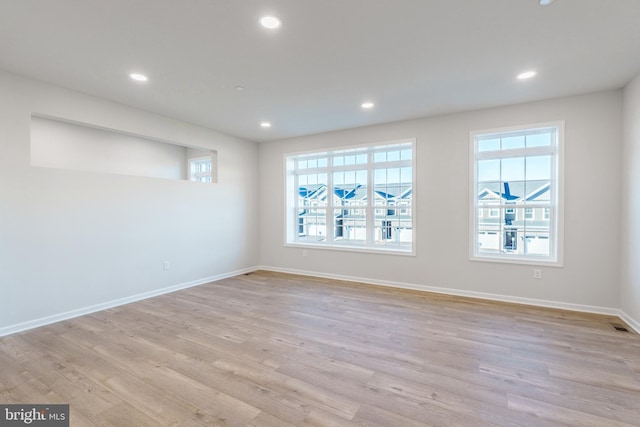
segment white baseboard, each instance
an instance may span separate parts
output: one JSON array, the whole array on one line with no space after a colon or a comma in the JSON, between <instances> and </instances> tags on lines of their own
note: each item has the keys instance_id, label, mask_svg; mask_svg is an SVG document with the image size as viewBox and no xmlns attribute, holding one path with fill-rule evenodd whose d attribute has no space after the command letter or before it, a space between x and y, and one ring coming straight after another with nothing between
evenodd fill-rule
<instances>
[{"instance_id":1,"label":"white baseboard","mask_svg":"<svg viewBox=\"0 0 640 427\"><path fill-rule=\"evenodd\" d=\"M142 293L123 298L69 311L24 322L0 328L0 337L20 332L39 327L85 315L149 298L174 292L180 290L227 278L255 271L257 267L253 267L204 278L147 292Z\"/></svg>"},{"instance_id":2,"label":"white baseboard","mask_svg":"<svg viewBox=\"0 0 640 427\"><path fill-rule=\"evenodd\" d=\"M624 310L619 310L618 315L625 323L635 330L636 333L640 334L640 322L634 319L623 311Z\"/></svg>"},{"instance_id":3,"label":"white baseboard","mask_svg":"<svg viewBox=\"0 0 640 427\"><path fill-rule=\"evenodd\" d=\"M620 309L606 307L585 305L536 299L517 297L505 295L478 292L447 288L429 286L398 282L386 281L374 279L331 274L309 271L266 266L260 266L261 271L262 270L325 278L399 288L422 291L488 300L505 302L574 311L616 316L620 317Z\"/></svg>"}]
</instances>

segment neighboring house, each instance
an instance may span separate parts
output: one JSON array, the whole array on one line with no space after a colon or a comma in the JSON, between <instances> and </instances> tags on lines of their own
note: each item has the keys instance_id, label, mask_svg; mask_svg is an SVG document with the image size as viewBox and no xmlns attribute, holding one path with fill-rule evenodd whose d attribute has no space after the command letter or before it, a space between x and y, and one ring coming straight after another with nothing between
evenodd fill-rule
<instances>
[{"instance_id":1,"label":"neighboring house","mask_svg":"<svg viewBox=\"0 0 640 427\"><path fill-rule=\"evenodd\" d=\"M524 253L525 244L529 254L547 255L549 251L550 213L548 208L536 204L547 204L550 196L550 181L528 181L526 185L531 188L525 188L525 183L504 183L503 192L499 188L499 182L488 186L478 192L478 217L480 222L478 242L483 251L508 252ZM514 205L508 207L504 205Z\"/></svg>"},{"instance_id":2,"label":"neighboring house","mask_svg":"<svg viewBox=\"0 0 640 427\"><path fill-rule=\"evenodd\" d=\"M375 188L373 192L374 200L372 207L373 211L373 219L376 223L375 232L375 240L403 243L410 243L412 239L412 212L411 207L412 189L411 185L398 183ZM357 243L366 241L366 226L368 203L368 192L366 186L358 185L354 186L335 186L332 196L333 215L333 237L335 241ZM327 213L329 193L325 184L303 186L299 188L298 211L298 232L301 239L309 241L324 241L327 237Z\"/></svg>"}]
</instances>

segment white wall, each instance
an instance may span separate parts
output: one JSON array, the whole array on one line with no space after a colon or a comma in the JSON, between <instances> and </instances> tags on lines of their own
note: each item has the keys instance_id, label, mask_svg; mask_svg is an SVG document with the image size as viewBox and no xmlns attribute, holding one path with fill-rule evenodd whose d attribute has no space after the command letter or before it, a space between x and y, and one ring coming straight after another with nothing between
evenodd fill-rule
<instances>
[{"instance_id":1,"label":"white wall","mask_svg":"<svg viewBox=\"0 0 640 427\"><path fill-rule=\"evenodd\" d=\"M619 279L620 231L617 225L621 198L622 91L609 91L600 93L451 115L407 121L260 144L260 262L264 267L288 271L295 270L381 282L409 284L424 288L439 287L445 291L506 297L505 299L536 302L547 301L569 308L613 312L619 307ZM283 246L284 235L283 158L285 153L299 151L383 141L417 137L417 181L415 190L417 206L417 256L413 257L310 249L304 258L301 249ZM468 201L469 131L564 120L566 136L565 203L565 238L564 267L543 267L543 280L533 279L533 266L469 261Z\"/></svg>"},{"instance_id":2,"label":"white wall","mask_svg":"<svg viewBox=\"0 0 640 427\"><path fill-rule=\"evenodd\" d=\"M207 129L0 71L0 335L37 324L39 319L50 320L91 307L170 287L253 268L259 259L256 246L257 226L257 145ZM219 184L212 184L34 167L30 165L30 117L32 113L63 118L139 135L217 151L219 158ZM170 270L163 271L163 261L170 261Z\"/></svg>"},{"instance_id":3,"label":"white wall","mask_svg":"<svg viewBox=\"0 0 640 427\"><path fill-rule=\"evenodd\" d=\"M622 230L622 259L621 296L620 305L622 310L629 318L624 320L634 324L636 329L640 331L640 190L640 75L624 89L624 139L623 162L623 197L621 226Z\"/></svg>"}]
</instances>

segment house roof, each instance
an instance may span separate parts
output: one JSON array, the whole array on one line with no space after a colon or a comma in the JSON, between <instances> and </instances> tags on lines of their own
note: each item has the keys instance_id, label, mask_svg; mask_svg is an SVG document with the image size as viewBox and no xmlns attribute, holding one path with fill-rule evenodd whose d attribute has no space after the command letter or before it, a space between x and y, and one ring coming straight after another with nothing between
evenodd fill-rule
<instances>
[{"instance_id":1,"label":"house roof","mask_svg":"<svg viewBox=\"0 0 640 427\"><path fill-rule=\"evenodd\" d=\"M499 183L495 183L491 185L491 188L487 187L484 188L478 192L478 199L480 200L501 199L507 201L512 201L517 204L526 201L535 201L547 196L550 190L550 181L526 181L526 187L534 189L525 194L525 182L510 183L509 187L509 191L501 192L495 189L499 187ZM517 193L511 192L513 191L517 191Z\"/></svg>"},{"instance_id":2,"label":"house roof","mask_svg":"<svg viewBox=\"0 0 640 427\"><path fill-rule=\"evenodd\" d=\"M374 191L375 197L390 201L397 200L406 200L412 197L412 186L408 184L399 183L397 184L391 184L377 187ZM367 187L359 184L350 186L334 186L334 195L336 199L348 201L353 200L366 200L368 197ZM325 184L311 185L300 186L298 193L301 198L312 200L326 200L327 194L327 188Z\"/></svg>"}]
</instances>

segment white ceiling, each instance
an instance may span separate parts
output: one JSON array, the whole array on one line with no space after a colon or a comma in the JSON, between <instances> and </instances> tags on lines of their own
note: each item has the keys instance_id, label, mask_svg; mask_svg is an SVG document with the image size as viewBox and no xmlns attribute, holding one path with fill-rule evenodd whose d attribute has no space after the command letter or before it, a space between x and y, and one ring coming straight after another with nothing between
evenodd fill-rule
<instances>
[{"instance_id":1,"label":"white ceiling","mask_svg":"<svg viewBox=\"0 0 640 427\"><path fill-rule=\"evenodd\" d=\"M0 68L256 141L265 141L392 121L623 87L640 72L640 0L558 0L543 8L534 0L50 0L0 0ZM259 26L260 16L273 13L283 19L283 27L274 33ZM516 73L534 68L539 74L532 80L516 81ZM134 83L127 75L136 71L149 75L148 83ZM359 105L369 99L377 106L364 112ZM260 128L260 121L271 121L271 129ZM237 84L247 88L242 93L233 89Z\"/></svg>"}]
</instances>

